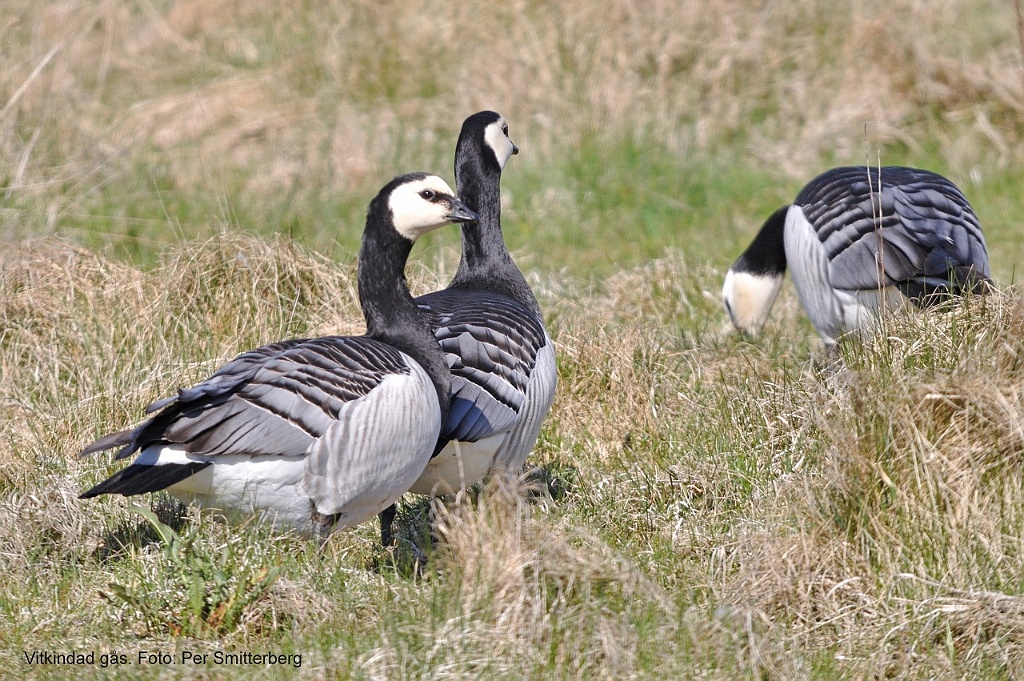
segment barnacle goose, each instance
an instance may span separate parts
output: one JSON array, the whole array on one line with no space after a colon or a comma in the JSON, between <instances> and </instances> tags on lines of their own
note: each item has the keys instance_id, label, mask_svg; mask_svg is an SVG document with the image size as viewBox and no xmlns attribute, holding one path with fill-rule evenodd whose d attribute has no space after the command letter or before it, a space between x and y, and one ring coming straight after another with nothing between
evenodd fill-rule
<instances>
[{"instance_id":1,"label":"barnacle goose","mask_svg":"<svg viewBox=\"0 0 1024 681\"><path fill-rule=\"evenodd\" d=\"M454 278L445 289L417 297L416 302L427 317L445 354L452 373L451 409L442 429L436 452L410 491L422 494L445 494L473 485L489 473L506 471L518 474L535 443L554 396L557 380L554 345L544 326L541 310L534 294L505 246L500 223L500 180L504 165L519 150L508 137L508 126L501 115L485 110L465 119L455 150L455 176L460 197L481 217L478 225L462 225L462 257Z\"/></svg>"},{"instance_id":2,"label":"barnacle goose","mask_svg":"<svg viewBox=\"0 0 1024 681\"><path fill-rule=\"evenodd\" d=\"M368 330L364 336L283 340L240 354L202 382L146 407L153 416L136 427L101 438L84 449L82 455L121 446L117 460L140 453L132 464L82 494L82 499L110 493L132 495L164 489L180 499L238 514L256 513L274 522L319 536L363 522L395 502L417 479L432 454L450 405L451 378L443 353L408 290L403 270L416 237L447 223L479 220L440 177L421 172L396 177L370 202L359 256L358 291ZM390 544L389 528L382 528L382 543Z\"/></svg>"},{"instance_id":3,"label":"barnacle goose","mask_svg":"<svg viewBox=\"0 0 1024 681\"><path fill-rule=\"evenodd\" d=\"M951 294L986 291L990 278L988 255L980 224L963 193L950 180L930 171L904 167L839 167L819 175L801 190L793 204L780 208L769 217L749 247L728 270L723 287L723 301L735 327L754 335L764 326L789 265L801 304L830 351L841 334L871 327L882 310L894 310L910 304L921 307Z\"/></svg>"}]
</instances>

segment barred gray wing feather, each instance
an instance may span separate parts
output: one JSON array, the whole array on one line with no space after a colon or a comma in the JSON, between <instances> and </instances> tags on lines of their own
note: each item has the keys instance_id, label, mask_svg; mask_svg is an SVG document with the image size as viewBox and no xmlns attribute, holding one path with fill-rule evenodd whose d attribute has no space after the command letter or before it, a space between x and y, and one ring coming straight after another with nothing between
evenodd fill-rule
<instances>
[{"instance_id":1,"label":"barred gray wing feather","mask_svg":"<svg viewBox=\"0 0 1024 681\"><path fill-rule=\"evenodd\" d=\"M298 339L271 344L239 355L206 380L171 397L154 403L148 410L159 412L132 431L102 438L84 453L123 444L117 458L124 458L152 444L180 444L185 452L207 456L230 454L269 455L300 455L335 422L344 404L372 391L388 374L409 374L410 369L400 352L389 346L366 338L327 337L315 339Z\"/></svg>"},{"instance_id":2,"label":"barred gray wing feather","mask_svg":"<svg viewBox=\"0 0 1024 681\"><path fill-rule=\"evenodd\" d=\"M548 343L542 323L530 309L507 297L485 291L449 288L419 297L417 303L425 314L446 357L452 374L452 399L450 411L441 433L442 442L456 440L472 442L511 429L518 420L527 396L527 387L540 350Z\"/></svg>"},{"instance_id":3,"label":"barred gray wing feather","mask_svg":"<svg viewBox=\"0 0 1024 681\"><path fill-rule=\"evenodd\" d=\"M978 279L985 280L990 277L987 253L980 225L966 198L951 182L934 173L908 168L881 168L881 181L877 168L852 167L834 169L811 182L795 199L816 232L830 261L830 281L834 288L848 290L870 290L894 285L913 290L945 289L953 281L955 286L972 287Z\"/></svg>"},{"instance_id":4,"label":"barred gray wing feather","mask_svg":"<svg viewBox=\"0 0 1024 681\"><path fill-rule=\"evenodd\" d=\"M395 501L413 485L429 461L441 427L440 410L437 405L437 394L431 379L420 366L413 364L408 375L393 374L384 378L376 389L373 398L346 403L339 417L324 434L313 443L307 456L303 479L303 489L316 503L317 510L324 515L340 514L336 521L343 527L366 521ZM425 410L424 403L433 404L433 409ZM336 452L345 452L345 456L338 456Z\"/></svg>"},{"instance_id":5,"label":"barred gray wing feather","mask_svg":"<svg viewBox=\"0 0 1024 681\"><path fill-rule=\"evenodd\" d=\"M504 470L514 474L520 471L538 438L543 421L551 406L555 393L557 381L557 369L553 342L548 338L544 347L538 352L536 364L531 374L527 390L526 408L521 412L518 422L496 451L492 467L492 472Z\"/></svg>"},{"instance_id":6,"label":"barred gray wing feather","mask_svg":"<svg viewBox=\"0 0 1024 681\"><path fill-rule=\"evenodd\" d=\"M291 339L265 345L238 355L219 369L206 380L188 389L180 389L177 395L155 401L146 407L145 413L154 413L176 402L196 401L204 396L212 396L226 394L252 378L263 366L266 361L283 352L307 342L309 339Z\"/></svg>"}]
</instances>

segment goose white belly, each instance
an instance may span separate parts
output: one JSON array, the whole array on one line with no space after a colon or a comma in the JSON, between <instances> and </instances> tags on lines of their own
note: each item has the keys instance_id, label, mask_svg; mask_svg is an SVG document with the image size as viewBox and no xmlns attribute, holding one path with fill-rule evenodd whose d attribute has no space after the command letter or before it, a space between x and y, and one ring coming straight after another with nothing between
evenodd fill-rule
<instances>
[{"instance_id":1,"label":"goose white belly","mask_svg":"<svg viewBox=\"0 0 1024 681\"><path fill-rule=\"evenodd\" d=\"M215 462L187 478L166 488L167 492L184 503L195 503L204 508L217 509L231 516L254 514L278 527L293 527L305 531L309 531L312 506L310 499L301 489L304 470L304 456L254 456L235 454L218 456ZM179 446L148 447L138 458L136 465L197 462L212 458L186 454Z\"/></svg>"},{"instance_id":2,"label":"goose white belly","mask_svg":"<svg viewBox=\"0 0 1024 681\"><path fill-rule=\"evenodd\" d=\"M842 317L842 327L845 332L869 331L875 329L880 317L885 314L892 314L914 308L912 303L896 286L890 286L882 289L858 291L836 290L835 294Z\"/></svg>"},{"instance_id":3,"label":"goose white belly","mask_svg":"<svg viewBox=\"0 0 1024 681\"><path fill-rule=\"evenodd\" d=\"M438 495L451 494L480 482L491 468L497 450L509 433L501 433L473 442L450 441L438 454L429 461L421 476L409 489L412 493L427 495Z\"/></svg>"}]
</instances>

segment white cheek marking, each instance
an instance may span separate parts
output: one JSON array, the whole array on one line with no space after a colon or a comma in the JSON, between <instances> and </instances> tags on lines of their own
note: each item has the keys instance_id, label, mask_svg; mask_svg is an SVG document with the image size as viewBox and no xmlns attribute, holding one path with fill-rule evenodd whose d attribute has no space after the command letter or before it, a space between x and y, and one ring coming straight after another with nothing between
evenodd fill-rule
<instances>
[{"instance_id":1,"label":"white cheek marking","mask_svg":"<svg viewBox=\"0 0 1024 681\"><path fill-rule=\"evenodd\" d=\"M429 176L424 179L406 184L395 189L389 200L395 230L403 236L413 241L427 232L442 226L449 222L446 218L449 208L445 202L430 201L420 196L420 192L429 189L437 195L454 196L454 191L438 176Z\"/></svg>"},{"instance_id":2,"label":"white cheek marking","mask_svg":"<svg viewBox=\"0 0 1024 681\"><path fill-rule=\"evenodd\" d=\"M512 154L512 145L511 141L503 131L505 124L504 119L500 119L487 126L484 137L486 143L493 151L502 170Z\"/></svg>"},{"instance_id":3,"label":"white cheek marking","mask_svg":"<svg viewBox=\"0 0 1024 681\"><path fill-rule=\"evenodd\" d=\"M726 276L722 292L723 300L729 312L732 323L740 330L753 335L758 333L763 327L767 320L783 282L783 275L758 275L730 270Z\"/></svg>"}]
</instances>

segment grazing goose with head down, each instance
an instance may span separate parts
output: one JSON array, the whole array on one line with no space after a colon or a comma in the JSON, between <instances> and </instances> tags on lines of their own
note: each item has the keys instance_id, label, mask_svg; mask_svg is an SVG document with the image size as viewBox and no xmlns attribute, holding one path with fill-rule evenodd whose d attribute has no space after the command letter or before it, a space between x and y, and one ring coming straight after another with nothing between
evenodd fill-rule
<instances>
[{"instance_id":1,"label":"grazing goose with head down","mask_svg":"<svg viewBox=\"0 0 1024 681\"><path fill-rule=\"evenodd\" d=\"M782 207L769 217L752 243L727 272L723 289L723 301L734 325L747 333L758 333L765 323L789 265L800 301L829 350L844 333L872 327L882 310L895 310L910 304L921 307L951 295L987 290L990 274L986 245L979 222L963 193L948 179L929 171L903 167L845 167L828 170L803 188L792 205Z\"/></svg>"},{"instance_id":2,"label":"grazing goose with head down","mask_svg":"<svg viewBox=\"0 0 1024 681\"><path fill-rule=\"evenodd\" d=\"M109 493L132 495L165 489L179 499L237 514L256 513L276 523L319 535L361 523L395 502L418 479L431 455L449 409L451 380L444 356L408 290L403 272L415 238L445 224L479 219L439 177L421 172L396 177L370 202L359 257L359 298L367 323L366 336L283 340L240 354L201 383L150 405L146 411L154 415L136 428L109 435L84 448L83 455L119 446L118 460L140 453L133 463L81 495L83 499ZM383 528L382 542L390 544L389 528Z\"/></svg>"},{"instance_id":3,"label":"grazing goose with head down","mask_svg":"<svg viewBox=\"0 0 1024 681\"><path fill-rule=\"evenodd\" d=\"M443 426L436 452L410 491L423 494L444 494L466 488L490 473L505 471L519 473L536 440L553 399L557 378L553 341L546 332L537 299L505 246L500 223L500 177L505 163L519 150L509 138L507 122L496 112L482 111L465 119L456 147L455 172L459 196L481 217L478 225L465 224L462 233L462 257L455 276L447 288L415 299L426 315L445 354L452 373L451 410ZM389 523L389 516L382 516L382 523Z\"/></svg>"}]
</instances>

